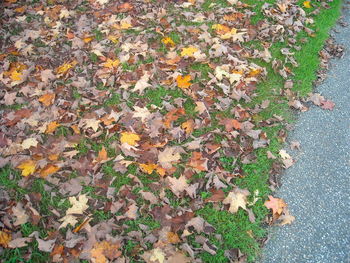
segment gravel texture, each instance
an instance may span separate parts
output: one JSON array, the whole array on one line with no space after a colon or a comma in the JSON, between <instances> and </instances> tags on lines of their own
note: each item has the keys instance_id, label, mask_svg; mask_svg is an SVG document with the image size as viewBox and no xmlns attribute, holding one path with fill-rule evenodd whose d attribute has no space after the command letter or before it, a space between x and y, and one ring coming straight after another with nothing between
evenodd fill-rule
<instances>
[{"instance_id":1,"label":"gravel texture","mask_svg":"<svg viewBox=\"0 0 350 263\"><path fill-rule=\"evenodd\" d=\"M282 186L276 194L288 203L290 211L296 218L294 224L281 227L276 227L271 230L270 238L263 253L263 263L304 263L309 262L316 263L335 263L350 262L350 117L350 26L342 27L338 25L335 30L339 33L333 33L337 43L345 46L344 58L332 60L327 80L315 90L335 103L334 111L324 110L314 106L308 111L301 114L296 126L289 139L291 141L300 141L302 150L293 153L297 160L296 164L286 171L282 179ZM343 20L350 25L350 10L343 10Z\"/></svg>"}]
</instances>

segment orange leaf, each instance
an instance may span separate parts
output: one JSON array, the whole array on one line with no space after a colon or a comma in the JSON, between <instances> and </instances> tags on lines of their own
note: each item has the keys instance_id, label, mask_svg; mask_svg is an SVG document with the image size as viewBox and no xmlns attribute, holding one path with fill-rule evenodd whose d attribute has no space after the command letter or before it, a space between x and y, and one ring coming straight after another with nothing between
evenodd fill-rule
<instances>
[{"instance_id":1,"label":"orange leaf","mask_svg":"<svg viewBox=\"0 0 350 263\"><path fill-rule=\"evenodd\" d=\"M179 108L181 109L174 109L169 112L165 115L165 119L164 124L166 128L170 128L173 121L176 121L180 116L185 114L185 112L183 108Z\"/></svg>"},{"instance_id":2,"label":"orange leaf","mask_svg":"<svg viewBox=\"0 0 350 263\"><path fill-rule=\"evenodd\" d=\"M168 232L167 234L167 238L169 243L174 244L181 242L181 241L177 233L172 232Z\"/></svg>"},{"instance_id":3,"label":"orange leaf","mask_svg":"<svg viewBox=\"0 0 350 263\"><path fill-rule=\"evenodd\" d=\"M272 197L274 196L269 195L269 200L264 202L264 204L267 208L272 209L274 215L278 215L278 216L282 214L283 210L287 205L284 201L283 199Z\"/></svg>"},{"instance_id":4,"label":"orange leaf","mask_svg":"<svg viewBox=\"0 0 350 263\"><path fill-rule=\"evenodd\" d=\"M56 173L60 168L58 166L51 164L49 164L45 166L40 172L40 176L45 178L46 177L49 175Z\"/></svg>"},{"instance_id":5,"label":"orange leaf","mask_svg":"<svg viewBox=\"0 0 350 263\"><path fill-rule=\"evenodd\" d=\"M158 165L152 163L150 164L144 164L140 163L139 166L143 172L147 173L148 174L152 174L153 171L158 168Z\"/></svg>"},{"instance_id":6,"label":"orange leaf","mask_svg":"<svg viewBox=\"0 0 350 263\"><path fill-rule=\"evenodd\" d=\"M191 85L190 80L191 82L191 76L189 75L184 76L179 75L176 79L178 87L185 89L190 87Z\"/></svg>"},{"instance_id":7,"label":"orange leaf","mask_svg":"<svg viewBox=\"0 0 350 263\"><path fill-rule=\"evenodd\" d=\"M47 126L45 133L49 134L50 133L54 133L57 128L57 127L62 126L55 121L51 121L53 122L50 122Z\"/></svg>"},{"instance_id":8,"label":"orange leaf","mask_svg":"<svg viewBox=\"0 0 350 263\"><path fill-rule=\"evenodd\" d=\"M96 162L102 162L107 160L108 159L108 155L106 149L105 151L105 147L102 147L101 151L99 151L98 156L96 160Z\"/></svg>"},{"instance_id":9,"label":"orange leaf","mask_svg":"<svg viewBox=\"0 0 350 263\"><path fill-rule=\"evenodd\" d=\"M8 243L10 242L12 238L11 239L11 234L9 234L3 231L0 231L0 244L1 246L6 248L7 246L8 248Z\"/></svg>"},{"instance_id":10,"label":"orange leaf","mask_svg":"<svg viewBox=\"0 0 350 263\"><path fill-rule=\"evenodd\" d=\"M53 102L55 98L55 94L53 93L49 93L42 95L39 99L38 98L39 102L43 103L46 107L50 106Z\"/></svg>"},{"instance_id":11,"label":"orange leaf","mask_svg":"<svg viewBox=\"0 0 350 263\"><path fill-rule=\"evenodd\" d=\"M123 253L117 249L121 248L119 243L114 243L114 244L107 241L103 241L101 242L95 243L93 249L91 249L90 254L91 252L91 257L94 258L94 262L97 263L105 263L110 262L106 259L108 259L112 261L118 257Z\"/></svg>"},{"instance_id":12,"label":"orange leaf","mask_svg":"<svg viewBox=\"0 0 350 263\"><path fill-rule=\"evenodd\" d=\"M193 132L194 128L194 122L193 120L189 120L181 124L182 129L184 129L187 135L191 134Z\"/></svg>"}]
</instances>

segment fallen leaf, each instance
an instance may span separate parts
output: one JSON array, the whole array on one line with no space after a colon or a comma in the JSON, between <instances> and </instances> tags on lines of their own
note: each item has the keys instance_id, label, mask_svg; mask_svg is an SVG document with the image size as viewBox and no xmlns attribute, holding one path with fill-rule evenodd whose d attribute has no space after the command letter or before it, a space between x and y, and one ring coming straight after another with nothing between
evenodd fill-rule
<instances>
[{"instance_id":1,"label":"fallen leaf","mask_svg":"<svg viewBox=\"0 0 350 263\"><path fill-rule=\"evenodd\" d=\"M163 152L159 152L158 157L158 161L163 168L169 169L172 167L171 163L173 162L177 162L181 157L180 153L176 152L176 148L174 147L166 147Z\"/></svg>"},{"instance_id":2,"label":"fallen leaf","mask_svg":"<svg viewBox=\"0 0 350 263\"><path fill-rule=\"evenodd\" d=\"M66 212L66 215L73 214L83 214L83 213L89 206L87 205L88 199L86 195L87 194L83 194L78 196L78 200L76 197L69 197L69 201L72 206L73 207L68 208Z\"/></svg>"},{"instance_id":3,"label":"fallen leaf","mask_svg":"<svg viewBox=\"0 0 350 263\"><path fill-rule=\"evenodd\" d=\"M44 103L42 104L46 106L46 107L50 106L53 102L55 98L55 94L53 93L49 93L42 95L39 99L38 98L39 102Z\"/></svg>"},{"instance_id":4,"label":"fallen leaf","mask_svg":"<svg viewBox=\"0 0 350 263\"><path fill-rule=\"evenodd\" d=\"M188 184L185 176L180 176L178 179L174 177L168 177L168 180L170 184L170 188L173 193L178 197L180 197L180 194L188 188L189 186Z\"/></svg>"},{"instance_id":5,"label":"fallen leaf","mask_svg":"<svg viewBox=\"0 0 350 263\"><path fill-rule=\"evenodd\" d=\"M177 80L177 85L179 88L186 89L190 87L191 85L190 80L191 82L191 76L189 75L183 76L179 75L178 77L177 75L176 82Z\"/></svg>"},{"instance_id":6,"label":"fallen leaf","mask_svg":"<svg viewBox=\"0 0 350 263\"><path fill-rule=\"evenodd\" d=\"M236 188L233 189L223 201L224 204L228 204L230 205L229 210L229 212L234 213L236 213L240 207L246 211L247 197L250 194L248 190L244 189L243 190L236 187Z\"/></svg>"},{"instance_id":7,"label":"fallen leaf","mask_svg":"<svg viewBox=\"0 0 350 263\"><path fill-rule=\"evenodd\" d=\"M21 145L23 149L29 149L31 147L36 147L38 143L38 142L36 138L28 138L24 140Z\"/></svg>"},{"instance_id":8,"label":"fallen leaf","mask_svg":"<svg viewBox=\"0 0 350 263\"><path fill-rule=\"evenodd\" d=\"M44 178L48 176L49 175L56 173L60 168L57 166L53 164L49 164L44 167L44 168L40 170L40 176Z\"/></svg>"},{"instance_id":9,"label":"fallen leaf","mask_svg":"<svg viewBox=\"0 0 350 263\"><path fill-rule=\"evenodd\" d=\"M11 234L8 233L0 230L0 244L1 246L6 248L11 240Z\"/></svg>"},{"instance_id":10,"label":"fallen leaf","mask_svg":"<svg viewBox=\"0 0 350 263\"><path fill-rule=\"evenodd\" d=\"M267 202L266 200L264 204L268 209L272 209L273 213L273 214L280 215L282 214L284 208L287 206L283 199L272 197L274 196L268 195L269 199Z\"/></svg>"},{"instance_id":11,"label":"fallen leaf","mask_svg":"<svg viewBox=\"0 0 350 263\"><path fill-rule=\"evenodd\" d=\"M49 123L46 128L45 133L50 134L50 133L54 133L57 128L61 126L58 122L57 124L57 121L53 121Z\"/></svg>"},{"instance_id":12,"label":"fallen leaf","mask_svg":"<svg viewBox=\"0 0 350 263\"><path fill-rule=\"evenodd\" d=\"M191 46L187 47L182 48L181 55L183 57L187 56L192 57L193 57L195 52L199 51L198 48Z\"/></svg>"},{"instance_id":13,"label":"fallen leaf","mask_svg":"<svg viewBox=\"0 0 350 263\"><path fill-rule=\"evenodd\" d=\"M19 166L18 164L17 168L22 170L22 176L28 176L35 173L36 167L36 162L32 160L25 160L27 161L23 161Z\"/></svg>"},{"instance_id":14,"label":"fallen leaf","mask_svg":"<svg viewBox=\"0 0 350 263\"><path fill-rule=\"evenodd\" d=\"M104 241L95 243L90 252L94 263L106 263L110 260L112 261L119 257L122 253L117 249L121 248L119 243L112 243L107 241Z\"/></svg>"},{"instance_id":15,"label":"fallen leaf","mask_svg":"<svg viewBox=\"0 0 350 263\"><path fill-rule=\"evenodd\" d=\"M310 2L311 1L304 1L303 4L304 7L307 8L312 8L312 6Z\"/></svg>"},{"instance_id":16,"label":"fallen leaf","mask_svg":"<svg viewBox=\"0 0 350 263\"><path fill-rule=\"evenodd\" d=\"M140 136L135 133L129 132L123 132L122 131L120 140L122 144L125 143L129 144L127 145L135 146L140 139Z\"/></svg>"},{"instance_id":17,"label":"fallen leaf","mask_svg":"<svg viewBox=\"0 0 350 263\"><path fill-rule=\"evenodd\" d=\"M325 100L321 102L321 107L322 109L333 110L335 106L335 103L330 100Z\"/></svg>"},{"instance_id":18,"label":"fallen leaf","mask_svg":"<svg viewBox=\"0 0 350 263\"><path fill-rule=\"evenodd\" d=\"M98 156L96 160L96 162L100 163L105 161L108 160L108 156L107 151L106 152L104 145L100 151L99 150Z\"/></svg>"}]
</instances>

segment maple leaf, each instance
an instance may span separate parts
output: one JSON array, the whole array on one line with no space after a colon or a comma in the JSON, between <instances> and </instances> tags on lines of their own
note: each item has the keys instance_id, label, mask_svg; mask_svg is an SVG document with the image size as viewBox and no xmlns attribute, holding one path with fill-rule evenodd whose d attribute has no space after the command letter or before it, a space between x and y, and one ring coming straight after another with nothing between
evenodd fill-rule
<instances>
[{"instance_id":1,"label":"maple leaf","mask_svg":"<svg viewBox=\"0 0 350 263\"><path fill-rule=\"evenodd\" d=\"M53 121L49 123L46 128L45 133L50 134L50 133L54 133L56 129L60 126L62 126L58 123L56 122L58 121Z\"/></svg>"},{"instance_id":2,"label":"maple leaf","mask_svg":"<svg viewBox=\"0 0 350 263\"><path fill-rule=\"evenodd\" d=\"M289 211L287 210L289 209L284 209L286 210L279 218L280 222L281 221L280 225L292 224L293 221L294 223L295 217L291 215L290 215Z\"/></svg>"},{"instance_id":3,"label":"maple leaf","mask_svg":"<svg viewBox=\"0 0 350 263\"><path fill-rule=\"evenodd\" d=\"M36 162L32 160L25 160L27 161L23 161L19 166L18 164L17 168L22 170L22 176L28 176L35 173L36 167Z\"/></svg>"},{"instance_id":4,"label":"maple leaf","mask_svg":"<svg viewBox=\"0 0 350 263\"><path fill-rule=\"evenodd\" d=\"M165 262L165 258L166 256L164 252L159 248L156 248L149 251L144 252L144 254L140 256L148 263L163 263Z\"/></svg>"},{"instance_id":5,"label":"maple leaf","mask_svg":"<svg viewBox=\"0 0 350 263\"><path fill-rule=\"evenodd\" d=\"M110 260L112 261L120 256L121 256L122 252L117 249L121 248L119 243L112 243L107 241L104 241L95 243L90 252L93 259L94 263L106 263Z\"/></svg>"},{"instance_id":6,"label":"maple leaf","mask_svg":"<svg viewBox=\"0 0 350 263\"><path fill-rule=\"evenodd\" d=\"M40 176L45 178L46 177L49 175L56 173L60 168L58 166L51 164L49 164L45 166L40 172Z\"/></svg>"},{"instance_id":7,"label":"maple leaf","mask_svg":"<svg viewBox=\"0 0 350 263\"><path fill-rule=\"evenodd\" d=\"M177 162L181 157L180 153L176 152L176 148L174 147L166 147L163 152L159 152L158 157L158 161L163 168L169 169L172 167L171 163L173 162Z\"/></svg>"},{"instance_id":8,"label":"maple leaf","mask_svg":"<svg viewBox=\"0 0 350 263\"><path fill-rule=\"evenodd\" d=\"M194 122L193 120L189 120L181 124L181 128L185 130L186 134L188 135L192 133L194 129Z\"/></svg>"},{"instance_id":9,"label":"maple leaf","mask_svg":"<svg viewBox=\"0 0 350 263\"><path fill-rule=\"evenodd\" d=\"M70 63L65 63L60 66L56 69L56 73L60 75L64 74L69 70L75 66L78 62L75 60Z\"/></svg>"},{"instance_id":10,"label":"maple leaf","mask_svg":"<svg viewBox=\"0 0 350 263\"><path fill-rule=\"evenodd\" d=\"M235 189L228 194L228 195L223 201L224 204L228 204L230 205L229 210L229 212L234 213L236 213L240 207L246 211L247 197L250 194L248 190L244 189L235 188Z\"/></svg>"},{"instance_id":11,"label":"maple leaf","mask_svg":"<svg viewBox=\"0 0 350 263\"><path fill-rule=\"evenodd\" d=\"M158 166L157 164L150 163L152 164L144 164L140 163L139 166L143 172L147 173L148 174L152 174L154 170L155 170L159 167Z\"/></svg>"},{"instance_id":12,"label":"maple leaf","mask_svg":"<svg viewBox=\"0 0 350 263\"><path fill-rule=\"evenodd\" d=\"M108 155L106 150L104 146L103 146L101 150L99 151L98 156L96 160L96 162L100 163L105 161L108 160Z\"/></svg>"},{"instance_id":13,"label":"maple leaf","mask_svg":"<svg viewBox=\"0 0 350 263\"><path fill-rule=\"evenodd\" d=\"M29 149L31 147L36 147L38 143L38 142L36 138L28 138L24 140L21 145L23 149Z\"/></svg>"},{"instance_id":14,"label":"maple leaf","mask_svg":"<svg viewBox=\"0 0 350 263\"><path fill-rule=\"evenodd\" d=\"M195 52L199 51L199 49L193 46L188 46L190 47L186 47L182 48L181 55L183 57L187 56L189 57L193 57Z\"/></svg>"},{"instance_id":15,"label":"maple leaf","mask_svg":"<svg viewBox=\"0 0 350 263\"><path fill-rule=\"evenodd\" d=\"M141 79L137 81L133 90L133 92L140 91L140 93L144 93L142 92L148 87L152 86L152 85L148 83L150 76L150 75L147 71L141 78Z\"/></svg>"},{"instance_id":16,"label":"maple leaf","mask_svg":"<svg viewBox=\"0 0 350 263\"><path fill-rule=\"evenodd\" d=\"M269 199L267 202L266 200L264 204L268 209L272 209L274 215L281 215L283 211L283 209L287 206L283 199L272 197L274 196L268 195Z\"/></svg>"},{"instance_id":17,"label":"maple leaf","mask_svg":"<svg viewBox=\"0 0 350 263\"><path fill-rule=\"evenodd\" d=\"M12 238L11 239L11 234L8 233L0 230L0 244L1 246L6 248L7 246L8 248L8 245Z\"/></svg>"},{"instance_id":18,"label":"maple leaf","mask_svg":"<svg viewBox=\"0 0 350 263\"><path fill-rule=\"evenodd\" d=\"M113 60L108 58L106 62L102 65L105 67L110 69L117 68L119 66L120 62L118 59Z\"/></svg>"},{"instance_id":19,"label":"maple leaf","mask_svg":"<svg viewBox=\"0 0 350 263\"><path fill-rule=\"evenodd\" d=\"M38 98L39 102L44 103L42 104L46 106L46 107L50 106L53 102L55 98L55 94L53 93L49 93L42 95L39 99Z\"/></svg>"},{"instance_id":20,"label":"maple leaf","mask_svg":"<svg viewBox=\"0 0 350 263\"><path fill-rule=\"evenodd\" d=\"M309 1L304 1L303 4L304 7L307 8L312 8L311 2Z\"/></svg>"},{"instance_id":21,"label":"maple leaf","mask_svg":"<svg viewBox=\"0 0 350 263\"><path fill-rule=\"evenodd\" d=\"M83 214L83 213L88 207L87 203L88 201L86 194L84 194L78 196L78 200L76 197L69 197L69 201L72 206L72 207L67 209L66 214L66 215L73 214Z\"/></svg>"},{"instance_id":22,"label":"maple leaf","mask_svg":"<svg viewBox=\"0 0 350 263\"><path fill-rule=\"evenodd\" d=\"M142 108L137 106L134 106L135 112L134 110L133 117L136 118L141 118L142 123L143 122L149 118L151 114L147 108L146 107Z\"/></svg>"},{"instance_id":23,"label":"maple leaf","mask_svg":"<svg viewBox=\"0 0 350 263\"><path fill-rule=\"evenodd\" d=\"M138 134L130 132L123 132L122 131L120 140L122 144L125 143L129 144L127 145L135 146L140 139L140 136Z\"/></svg>"},{"instance_id":24,"label":"maple leaf","mask_svg":"<svg viewBox=\"0 0 350 263\"><path fill-rule=\"evenodd\" d=\"M322 109L333 110L335 105L335 103L330 100L325 100L321 102L321 107Z\"/></svg>"},{"instance_id":25,"label":"maple leaf","mask_svg":"<svg viewBox=\"0 0 350 263\"><path fill-rule=\"evenodd\" d=\"M66 227L68 225L70 225L74 227L78 222L77 218L75 216L71 215L67 215L62 218L58 220L63 223L59 226L59 229Z\"/></svg>"},{"instance_id":26,"label":"maple leaf","mask_svg":"<svg viewBox=\"0 0 350 263\"><path fill-rule=\"evenodd\" d=\"M170 184L170 188L173 193L178 197L180 197L180 194L188 188L189 186L187 182L186 177L182 175L178 179L174 177L169 177L167 178Z\"/></svg>"},{"instance_id":27,"label":"maple leaf","mask_svg":"<svg viewBox=\"0 0 350 263\"><path fill-rule=\"evenodd\" d=\"M183 89L189 88L191 85L190 80L191 82L191 76L189 75L183 76L179 75L179 77L178 75L176 79L177 83L177 86Z\"/></svg>"},{"instance_id":28,"label":"maple leaf","mask_svg":"<svg viewBox=\"0 0 350 263\"><path fill-rule=\"evenodd\" d=\"M175 46L175 42L169 37L164 37L163 39L162 37L162 41L161 39L162 43L164 43L166 45L173 47Z\"/></svg>"},{"instance_id":29,"label":"maple leaf","mask_svg":"<svg viewBox=\"0 0 350 263\"><path fill-rule=\"evenodd\" d=\"M21 225L27 223L29 217L26 213L26 212L23 207L22 203L18 202L16 206L14 207L12 207L12 212L15 217L16 215L16 221L13 223L15 227L16 226Z\"/></svg>"}]
</instances>

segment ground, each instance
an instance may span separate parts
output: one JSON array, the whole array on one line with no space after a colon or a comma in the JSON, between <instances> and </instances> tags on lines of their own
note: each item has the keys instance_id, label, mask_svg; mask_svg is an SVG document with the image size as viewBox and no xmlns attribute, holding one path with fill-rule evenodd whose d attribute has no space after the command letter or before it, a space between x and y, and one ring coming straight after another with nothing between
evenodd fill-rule
<instances>
[{"instance_id":1,"label":"ground","mask_svg":"<svg viewBox=\"0 0 350 263\"><path fill-rule=\"evenodd\" d=\"M180 1L115 1L109 0L71 1L23 1L9 0L2 3L2 17L0 67L1 95L0 165L1 169L0 186L1 209L0 253L4 262L201 262L257 261L269 224L279 222L286 224L293 221L283 200L270 195L278 183L278 174L294 162L282 148L289 125L294 119L291 108L304 111L305 107L301 98L310 92L320 64L319 54L331 28L339 15L340 1L244 1L228 0L206 1L202 0ZM315 103L316 96L321 107L330 109L333 102L315 95L309 99Z\"/></svg>"}]
</instances>

